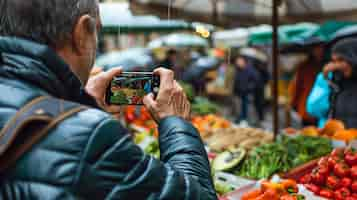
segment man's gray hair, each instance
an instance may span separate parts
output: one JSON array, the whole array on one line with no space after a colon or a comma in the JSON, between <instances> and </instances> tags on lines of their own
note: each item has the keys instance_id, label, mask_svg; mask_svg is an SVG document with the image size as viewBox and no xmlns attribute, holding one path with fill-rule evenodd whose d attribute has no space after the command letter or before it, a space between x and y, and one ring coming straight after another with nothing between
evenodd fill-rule
<instances>
[{"instance_id":1,"label":"man's gray hair","mask_svg":"<svg viewBox=\"0 0 357 200\"><path fill-rule=\"evenodd\" d=\"M85 14L88 14L94 17L97 15L97 0L0 0L0 36L6 36L19 37L31 40L40 43L56 47L58 47L65 42L70 39L75 25L79 17Z\"/></svg>"}]
</instances>

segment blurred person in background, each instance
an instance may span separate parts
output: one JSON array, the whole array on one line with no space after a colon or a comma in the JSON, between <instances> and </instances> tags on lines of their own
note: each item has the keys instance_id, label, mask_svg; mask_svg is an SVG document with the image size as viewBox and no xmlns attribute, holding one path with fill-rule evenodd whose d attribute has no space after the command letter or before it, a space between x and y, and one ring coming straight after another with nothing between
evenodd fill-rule
<instances>
[{"instance_id":1,"label":"blurred person in background","mask_svg":"<svg viewBox=\"0 0 357 200\"><path fill-rule=\"evenodd\" d=\"M324 67L323 72L326 78L331 72L333 77L332 82L337 86L338 90L333 89L330 99L330 117L340 120L344 123L347 128L357 128L357 38L348 38L337 42L332 48L332 54L331 61Z\"/></svg>"},{"instance_id":2,"label":"blurred person in background","mask_svg":"<svg viewBox=\"0 0 357 200\"><path fill-rule=\"evenodd\" d=\"M159 66L162 67L169 69L174 71L175 75L175 77L177 80L181 80L182 78L183 69L179 62L178 57L179 59L179 53L177 50L173 49L169 49L166 53L166 55L163 61L159 63Z\"/></svg>"},{"instance_id":3,"label":"blurred person in background","mask_svg":"<svg viewBox=\"0 0 357 200\"><path fill-rule=\"evenodd\" d=\"M290 82L289 86L290 106L292 109L296 110L299 115L302 119L302 122L304 126L312 125L316 125L316 119L309 115L306 109L306 105L307 99L310 93L313 86L318 73L322 70L324 54L324 50L322 44L317 46L313 47L307 59L299 64L298 64L296 73L294 79Z\"/></svg>"},{"instance_id":4,"label":"blurred person in background","mask_svg":"<svg viewBox=\"0 0 357 200\"><path fill-rule=\"evenodd\" d=\"M132 200L148 199L153 200L167 199L174 200L217 200L213 186L208 158L202 141L198 132L188 121L190 110L190 105L182 89L175 80L173 71L161 68L154 72L160 76L161 82L159 92L156 98L152 94L145 96L144 103L159 127L160 161L146 154L133 142L129 133L110 113L118 113L121 107L106 105L105 100L105 93L113 77L121 73L120 67L106 72L99 72L89 79L96 55L97 36L101 28L98 1L93 0L0 0L0 128L17 117L18 111L38 97L46 97L60 103L64 108L70 105L85 105L85 109L66 118L48 131L47 135L34 145L9 167L1 170L0 199L15 200L40 199L49 200L61 199ZM24 137L22 142L31 142L32 136L44 124L32 124L17 136ZM11 157L14 151L7 151L7 156ZM47 109L38 111L47 113Z\"/></svg>"},{"instance_id":5,"label":"blurred person in background","mask_svg":"<svg viewBox=\"0 0 357 200\"><path fill-rule=\"evenodd\" d=\"M259 120L257 125L261 125L259 123L263 121L264 121L265 106L266 102L265 95L265 88L268 83L270 79L270 74L267 68L267 64L265 60L265 63L264 60L253 59L252 61L252 65L254 66L258 73L258 80L256 88L255 88L253 93L254 97L254 103L257 113L258 117L258 121Z\"/></svg>"},{"instance_id":6,"label":"blurred person in background","mask_svg":"<svg viewBox=\"0 0 357 200\"><path fill-rule=\"evenodd\" d=\"M247 58L244 57L240 55L234 59L234 65L236 70L235 74L234 83L234 95L240 99L240 113L238 118L236 118L236 121L239 122L247 121L248 119L248 115L249 109L248 111L249 103L249 96L253 95L255 90L257 89L259 82L259 74L258 72L250 62L248 62Z\"/></svg>"}]
</instances>

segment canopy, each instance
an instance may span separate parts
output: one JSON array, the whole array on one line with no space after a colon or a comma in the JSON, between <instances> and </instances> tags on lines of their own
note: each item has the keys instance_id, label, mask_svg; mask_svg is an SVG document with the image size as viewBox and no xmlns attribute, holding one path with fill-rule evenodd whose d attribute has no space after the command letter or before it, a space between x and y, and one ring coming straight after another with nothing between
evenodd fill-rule
<instances>
[{"instance_id":1,"label":"canopy","mask_svg":"<svg viewBox=\"0 0 357 200\"><path fill-rule=\"evenodd\" d=\"M213 34L213 38L215 42L215 44L223 46L231 47L244 46L248 44L255 45L264 45L272 43L272 35L273 33L271 25L261 25L248 28L241 28L230 30L225 31L217 32ZM280 43L284 44L286 43L290 43L296 40L296 38L304 34L316 32L319 28L318 24L308 23L297 23L299 24L283 25L279 27L279 35Z\"/></svg>"},{"instance_id":2,"label":"canopy","mask_svg":"<svg viewBox=\"0 0 357 200\"><path fill-rule=\"evenodd\" d=\"M208 47L208 41L205 39L199 36L191 34L179 33L175 34L172 34L161 37L158 38L152 41L148 44L148 47L152 49L154 48L163 47Z\"/></svg>"},{"instance_id":3,"label":"canopy","mask_svg":"<svg viewBox=\"0 0 357 200\"><path fill-rule=\"evenodd\" d=\"M357 29L356 27L357 23L352 22L336 21L330 21L323 24L316 29L310 31L304 32L295 36L291 41L283 46L281 50L282 53L286 53L303 52L307 50L305 49L313 46L325 43L332 43L336 40L342 37L346 37L352 35L357 35Z\"/></svg>"},{"instance_id":4,"label":"canopy","mask_svg":"<svg viewBox=\"0 0 357 200\"><path fill-rule=\"evenodd\" d=\"M215 1L209 0L132 0L131 3L134 12L159 14L163 18L168 18L168 3L172 1L171 10L171 18L184 17L190 20L195 20L209 22L214 22L218 24L230 26L245 25L250 25L266 23L270 23L272 12L272 1L264 0L219 0ZM357 18L357 0L282 0L282 4L279 8L281 22L286 23L292 23L304 21L309 21L313 20L317 22L321 22L332 19L341 20L353 20ZM217 1L217 5L213 3Z\"/></svg>"},{"instance_id":5,"label":"canopy","mask_svg":"<svg viewBox=\"0 0 357 200\"><path fill-rule=\"evenodd\" d=\"M239 28L237 29L221 31L220 31L213 33L213 38L215 46L232 47L236 47L245 46L248 44L249 38L249 33L247 29L243 28Z\"/></svg>"},{"instance_id":6,"label":"canopy","mask_svg":"<svg viewBox=\"0 0 357 200\"><path fill-rule=\"evenodd\" d=\"M309 23L297 23L299 24L284 25L280 26L278 30L279 38L279 42L282 44L290 43L295 40L297 36L298 37L304 34L309 33L316 31L319 27L317 24ZM249 43L252 45L258 45L271 44L272 42L272 33L273 35L272 27L269 25L260 25L262 26L253 27L249 28L250 37L249 38Z\"/></svg>"},{"instance_id":7,"label":"canopy","mask_svg":"<svg viewBox=\"0 0 357 200\"><path fill-rule=\"evenodd\" d=\"M143 48L133 48L122 51L114 51L103 55L97 58L95 65L96 66L97 66L103 67L104 71L114 67L122 67L124 71L150 71L153 69L154 65L154 60L151 54L150 50Z\"/></svg>"},{"instance_id":8,"label":"canopy","mask_svg":"<svg viewBox=\"0 0 357 200\"><path fill-rule=\"evenodd\" d=\"M114 34L132 32L154 32L165 31L186 30L191 29L191 25L181 20L160 20L158 17L149 15L147 16L134 16L129 9L129 4L125 3L101 3L100 6L101 19L103 26L103 33L112 33Z\"/></svg>"}]
</instances>

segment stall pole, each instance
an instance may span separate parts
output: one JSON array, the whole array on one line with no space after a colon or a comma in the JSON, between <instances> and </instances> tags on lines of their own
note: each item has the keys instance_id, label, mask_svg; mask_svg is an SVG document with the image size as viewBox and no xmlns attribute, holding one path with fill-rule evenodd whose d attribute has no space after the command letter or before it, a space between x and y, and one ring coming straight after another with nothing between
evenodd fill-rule
<instances>
[{"instance_id":1,"label":"stall pole","mask_svg":"<svg viewBox=\"0 0 357 200\"><path fill-rule=\"evenodd\" d=\"M278 8L280 0L271 0L273 1L272 12L272 16L273 36L273 47L272 45L273 51L272 65L273 67L273 89L272 87L273 95L273 122L274 140L276 140L276 138L279 132L279 116L278 112L279 107L278 102L278 79L279 73L278 75L279 55L279 48L278 43L279 38L278 33L279 19Z\"/></svg>"}]
</instances>

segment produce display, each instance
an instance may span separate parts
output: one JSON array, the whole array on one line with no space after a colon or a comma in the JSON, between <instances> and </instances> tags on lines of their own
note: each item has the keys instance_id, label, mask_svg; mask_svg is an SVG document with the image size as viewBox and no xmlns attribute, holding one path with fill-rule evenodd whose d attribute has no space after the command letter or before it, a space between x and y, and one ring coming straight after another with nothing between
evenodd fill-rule
<instances>
[{"instance_id":1,"label":"produce display","mask_svg":"<svg viewBox=\"0 0 357 200\"><path fill-rule=\"evenodd\" d=\"M244 194L241 199L242 200L304 200L305 198L303 195L299 194L298 195L299 191L297 183L293 180L283 180L279 182L278 183L266 181L262 181L261 183L261 187L259 189L253 190Z\"/></svg>"},{"instance_id":2,"label":"produce display","mask_svg":"<svg viewBox=\"0 0 357 200\"><path fill-rule=\"evenodd\" d=\"M230 148L235 148L240 147L249 150L253 149L255 147L265 144L273 142L273 133L267 132L261 129L251 128L246 128L236 127L230 126L232 127L216 129L211 129L211 131L201 132L203 138L212 151L219 152L226 150Z\"/></svg>"},{"instance_id":3,"label":"produce display","mask_svg":"<svg viewBox=\"0 0 357 200\"><path fill-rule=\"evenodd\" d=\"M285 129L285 134L281 134L274 143L273 138L273 133L261 129L245 127L239 127L225 118L219 115L220 107L203 97L195 97L192 88L188 85L182 84L184 89L192 104L193 114L190 121L198 130L207 148L210 159L215 188L218 194L223 196L228 193L237 190L241 187L256 181L269 178L276 174L283 175L283 173L310 161L327 155L332 151L331 138L348 142L356 138L357 130L346 130L342 122L330 120L322 130L315 127L307 127L299 131L292 129ZM321 160L318 167L310 174L304 175L300 180L307 189L321 196L339 200L340 198L350 200L357 199L357 154L352 150L347 150L341 154L341 150L335 150L333 154ZM158 140L158 127L148 111L142 106L126 106L124 110L124 120L134 132L134 142L147 153L159 159L160 155ZM280 180L276 182L262 181L260 188L249 192L239 199L246 200L295 200L306 199L299 193L297 184L292 180ZM304 187L303 191L310 193ZM322 163L327 163L325 168Z\"/></svg>"},{"instance_id":4,"label":"produce display","mask_svg":"<svg viewBox=\"0 0 357 200\"><path fill-rule=\"evenodd\" d=\"M134 136L134 143L141 147L144 151L146 153L155 157L155 158L159 158L160 156L160 154L158 140L149 133L147 132L142 132L140 133L136 133Z\"/></svg>"},{"instance_id":5,"label":"produce display","mask_svg":"<svg viewBox=\"0 0 357 200\"><path fill-rule=\"evenodd\" d=\"M317 127L311 126L306 127L299 131L294 129L290 128L284 130L285 133L291 135L299 133L303 135L311 136L315 136L326 137L334 140L338 140L346 142L348 142L357 138L357 130L355 129L346 129L344 123L338 120L329 120L326 124L323 129L318 129Z\"/></svg>"},{"instance_id":6,"label":"produce display","mask_svg":"<svg viewBox=\"0 0 357 200\"><path fill-rule=\"evenodd\" d=\"M221 170L233 173L239 176L255 179L267 178L276 173L284 172L288 170L312 160L328 154L332 149L331 143L328 139L324 138L305 136L300 135L294 138L282 135L277 142L266 144L264 144L254 148L246 155L244 160L239 162L236 161L242 153L238 154L233 152L227 155L226 152L217 155L217 157L212 162L214 167L212 168L215 172ZM226 158L222 160L221 156ZM233 167L232 164L236 164Z\"/></svg>"},{"instance_id":7,"label":"produce display","mask_svg":"<svg viewBox=\"0 0 357 200\"><path fill-rule=\"evenodd\" d=\"M276 173L281 172L287 171L290 167L286 148L282 144L276 143L271 143L273 144L268 144L257 147L252 150L247 157L243 162L242 166L235 172L236 175L250 178L254 179L258 179L267 178L271 176Z\"/></svg>"},{"instance_id":8,"label":"produce display","mask_svg":"<svg viewBox=\"0 0 357 200\"><path fill-rule=\"evenodd\" d=\"M300 182L306 185L304 186L315 194L328 199L345 200L357 200L357 153L354 149L350 148L342 149L344 148L339 148L334 150L330 155L323 157L319 160L318 164L314 170L310 173L305 175L300 178L299 182Z\"/></svg>"},{"instance_id":9,"label":"produce display","mask_svg":"<svg viewBox=\"0 0 357 200\"><path fill-rule=\"evenodd\" d=\"M147 109L143 106L127 106L124 111L125 121L125 122L131 126L131 128L138 129L143 129L138 132L142 132L141 131L152 133L156 138L158 135L158 127L156 123L152 118L150 114Z\"/></svg>"},{"instance_id":10,"label":"produce display","mask_svg":"<svg viewBox=\"0 0 357 200\"><path fill-rule=\"evenodd\" d=\"M213 134L217 130L224 129L228 128L232 126L232 123L229 121L219 116L212 114L208 114L210 115L200 116L196 116L192 117L191 121L192 123L197 129L200 133L202 138L204 139Z\"/></svg>"},{"instance_id":11,"label":"produce display","mask_svg":"<svg viewBox=\"0 0 357 200\"><path fill-rule=\"evenodd\" d=\"M191 106L192 113L196 115L203 115L214 114L218 113L218 112L220 108L217 104L213 103L208 99L204 97L196 96L194 99Z\"/></svg>"}]
</instances>

